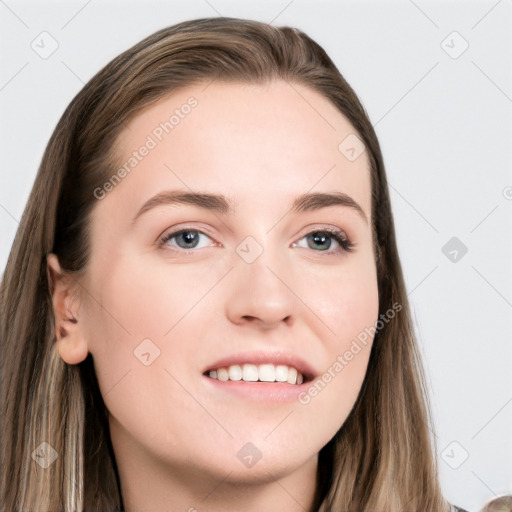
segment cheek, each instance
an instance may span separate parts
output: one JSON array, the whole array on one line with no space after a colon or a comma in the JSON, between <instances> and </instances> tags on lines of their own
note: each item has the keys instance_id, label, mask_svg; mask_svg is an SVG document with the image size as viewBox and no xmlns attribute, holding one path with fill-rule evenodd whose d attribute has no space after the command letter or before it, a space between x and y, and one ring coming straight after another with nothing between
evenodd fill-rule
<instances>
[{"instance_id":1,"label":"cheek","mask_svg":"<svg viewBox=\"0 0 512 512\"><path fill-rule=\"evenodd\" d=\"M374 325L378 318L379 304L376 268L373 259L365 254L358 257L350 255L344 263L336 267L326 268L321 269L321 273L313 278L309 277L308 280L316 285L306 287L306 302L328 329L322 339L327 340L332 350L342 349L361 333Z\"/></svg>"},{"instance_id":2,"label":"cheek","mask_svg":"<svg viewBox=\"0 0 512 512\"><path fill-rule=\"evenodd\" d=\"M205 266L203 275L195 269L180 268L174 265L154 264L136 260L124 259L117 262L108 272L104 271L91 284L91 288L95 289L99 304L93 305L97 329L101 329L107 338L115 332L123 344L135 347L136 342L148 338L160 339L173 328L201 296L215 280L210 268Z\"/></svg>"},{"instance_id":3,"label":"cheek","mask_svg":"<svg viewBox=\"0 0 512 512\"><path fill-rule=\"evenodd\" d=\"M323 334L322 339L327 354L322 374L312 384L299 400L301 404L309 406L320 417L327 417L320 412L328 410L334 413L329 419L332 427L339 428L349 413L357 397L366 373L373 339L374 330L378 317L379 309L378 288L375 264L372 258L363 257L350 259L335 272L330 270L329 278L320 277L315 281L320 285L309 288L305 302L311 305L316 315L328 329L322 329Z\"/></svg>"},{"instance_id":4,"label":"cheek","mask_svg":"<svg viewBox=\"0 0 512 512\"><path fill-rule=\"evenodd\" d=\"M127 258L117 260L115 265L102 268L96 275L92 274L88 287L94 295L94 300L89 301L86 319L88 344L93 356L97 377L104 396L123 379L136 379L140 386L145 386L149 389L158 382L157 372L152 368L174 367L176 362L194 360L194 334L202 328L198 323L190 324L190 317L194 317L195 309L204 311L209 297L204 296L220 278L208 265L181 268L171 265L147 265ZM180 338L183 334L182 327L187 327L187 339L185 344ZM105 398L107 406L110 395Z\"/></svg>"}]
</instances>

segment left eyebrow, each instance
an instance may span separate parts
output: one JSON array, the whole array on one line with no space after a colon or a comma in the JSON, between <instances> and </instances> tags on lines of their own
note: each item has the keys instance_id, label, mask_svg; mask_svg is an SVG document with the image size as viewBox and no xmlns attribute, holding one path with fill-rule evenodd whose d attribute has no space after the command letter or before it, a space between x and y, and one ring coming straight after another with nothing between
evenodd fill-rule
<instances>
[{"instance_id":1,"label":"left eyebrow","mask_svg":"<svg viewBox=\"0 0 512 512\"><path fill-rule=\"evenodd\" d=\"M295 199L292 205L292 212L299 212L312 211L332 206L341 206L350 208L357 212L360 217L368 224L368 219L364 211L358 203L351 197L344 193L338 192L333 193L309 193L301 195Z\"/></svg>"},{"instance_id":2,"label":"left eyebrow","mask_svg":"<svg viewBox=\"0 0 512 512\"><path fill-rule=\"evenodd\" d=\"M187 204L211 211L215 211L221 214L228 215L233 215L235 211L234 203L224 195L220 194L203 193L179 191L165 191L154 196L144 203L133 219L132 224L142 215L156 206L165 205ZM364 211L358 203L352 198L346 194L339 192L332 193L308 193L298 196L293 202L291 206L291 211L295 213L313 211L332 206L340 206L349 208L357 212L360 217L368 224L368 219Z\"/></svg>"}]
</instances>

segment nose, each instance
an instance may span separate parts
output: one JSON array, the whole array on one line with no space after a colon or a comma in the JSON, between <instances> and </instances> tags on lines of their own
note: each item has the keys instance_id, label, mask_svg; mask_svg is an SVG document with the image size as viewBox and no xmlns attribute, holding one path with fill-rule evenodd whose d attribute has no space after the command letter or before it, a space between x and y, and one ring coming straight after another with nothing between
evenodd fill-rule
<instances>
[{"instance_id":1,"label":"nose","mask_svg":"<svg viewBox=\"0 0 512 512\"><path fill-rule=\"evenodd\" d=\"M231 273L232 285L226 304L226 314L232 323L239 325L252 324L263 330L275 329L282 324L290 326L294 323L300 302L294 289L293 277L290 272L285 270L286 265L284 261L279 264L278 258L271 257L270 251L264 251L254 262L248 263L242 260L236 262L235 270Z\"/></svg>"}]
</instances>

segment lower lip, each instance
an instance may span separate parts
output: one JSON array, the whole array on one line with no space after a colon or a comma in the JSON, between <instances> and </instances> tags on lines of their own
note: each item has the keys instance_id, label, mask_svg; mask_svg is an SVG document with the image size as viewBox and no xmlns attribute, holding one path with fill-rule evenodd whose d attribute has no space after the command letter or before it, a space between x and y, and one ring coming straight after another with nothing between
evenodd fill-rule
<instances>
[{"instance_id":1,"label":"lower lip","mask_svg":"<svg viewBox=\"0 0 512 512\"><path fill-rule=\"evenodd\" d=\"M290 403L298 400L298 395L309 387L310 383L306 382L299 385L294 385L281 382L247 382L242 380L238 381L221 381L207 376L203 376L207 383L216 390L240 396L245 399L249 398L256 401L284 403Z\"/></svg>"}]
</instances>

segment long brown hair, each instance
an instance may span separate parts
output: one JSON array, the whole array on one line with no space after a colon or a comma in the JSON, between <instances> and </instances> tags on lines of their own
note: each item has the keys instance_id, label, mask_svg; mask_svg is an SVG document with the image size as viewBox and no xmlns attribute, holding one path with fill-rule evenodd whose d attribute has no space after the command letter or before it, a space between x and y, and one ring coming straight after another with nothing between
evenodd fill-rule
<instances>
[{"instance_id":1,"label":"long brown hair","mask_svg":"<svg viewBox=\"0 0 512 512\"><path fill-rule=\"evenodd\" d=\"M96 201L94 193L118 168L113 144L127 121L147 106L183 87L216 80L263 84L276 79L304 85L322 94L350 121L366 148L371 168L373 230L381 314L400 303L401 313L376 332L363 385L352 411L334 438L320 452L314 511L326 512L353 511L362 512L447 511L450 505L442 498L437 473L434 440L430 437L431 417L423 372L417 348L395 238L395 232L384 165L378 140L363 106L325 51L303 32L295 28L272 26L255 21L221 17L190 20L161 30L149 36L111 61L84 86L64 112L47 146L7 264L1 287L2 468L1 497L5 511L115 511L123 508L116 465L108 428L107 412L98 388L91 356L77 366L64 363L56 351L50 281L47 274L46 255L55 252L64 271L70 275L85 271L90 252L89 221ZM57 453L57 459L46 469L36 462L38 448L47 456L53 454L44 441Z\"/></svg>"}]
</instances>

